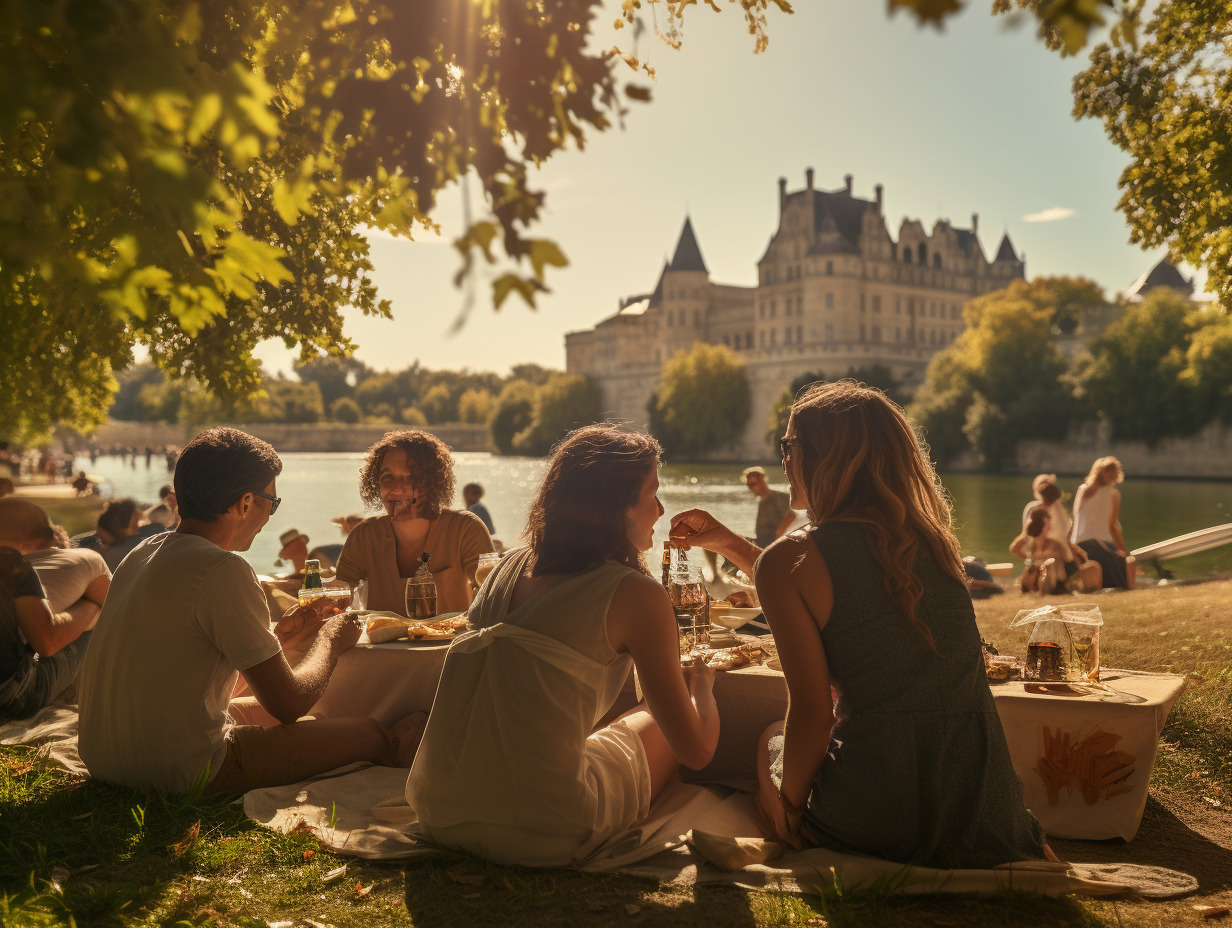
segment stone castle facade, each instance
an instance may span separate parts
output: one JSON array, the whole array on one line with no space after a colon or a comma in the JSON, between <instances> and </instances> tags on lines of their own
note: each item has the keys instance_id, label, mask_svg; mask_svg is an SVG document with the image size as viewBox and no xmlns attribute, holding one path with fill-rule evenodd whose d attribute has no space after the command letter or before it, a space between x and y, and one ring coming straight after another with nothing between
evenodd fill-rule
<instances>
[{"instance_id":1,"label":"stone castle facade","mask_svg":"<svg viewBox=\"0 0 1232 928\"><path fill-rule=\"evenodd\" d=\"M687 217L672 259L665 265L653 293L623 299L618 312L590 329L566 334L566 371L589 376L601 393L605 415L646 427L648 398L658 389L662 364L697 341L728 346L743 360L752 391L752 413L738 442L718 455L724 458L762 460L772 457L765 435L772 403L794 378L811 372L839 378L850 369L884 365L909 394L920 383L931 355L954 340L963 329L962 306L971 299L1025 277L1025 266L1005 234L992 261L986 258L977 235L978 217L973 215L970 229L955 228L948 220L937 220L929 233L918 220L904 219L892 238L883 213L883 187L876 184L872 201L855 197L850 174L835 192L815 189L813 169L808 169L805 189L788 193L786 179L779 179L780 222L758 264L758 285L749 287L712 282L690 221Z\"/></svg>"}]
</instances>

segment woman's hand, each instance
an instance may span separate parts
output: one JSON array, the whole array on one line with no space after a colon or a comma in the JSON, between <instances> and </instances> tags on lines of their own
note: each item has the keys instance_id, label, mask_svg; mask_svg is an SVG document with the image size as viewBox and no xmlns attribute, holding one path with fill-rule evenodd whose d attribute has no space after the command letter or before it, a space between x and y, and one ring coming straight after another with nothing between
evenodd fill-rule
<instances>
[{"instance_id":1,"label":"woman's hand","mask_svg":"<svg viewBox=\"0 0 1232 928\"><path fill-rule=\"evenodd\" d=\"M726 597L726 601L739 608L760 607L760 602L755 590L738 590L733 592Z\"/></svg>"},{"instance_id":2,"label":"woman's hand","mask_svg":"<svg viewBox=\"0 0 1232 928\"><path fill-rule=\"evenodd\" d=\"M683 672L690 696L695 698L700 694L707 694L712 692L716 671L705 663L701 656L697 656L692 664L683 668Z\"/></svg>"},{"instance_id":3,"label":"woman's hand","mask_svg":"<svg viewBox=\"0 0 1232 928\"><path fill-rule=\"evenodd\" d=\"M761 552L759 548L724 525L703 509L691 509L676 515L672 518L669 534L669 543L676 547L687 548L695 546L723 555L747 575L752 576L754 563Z\"/></svg>"}]
</instances>

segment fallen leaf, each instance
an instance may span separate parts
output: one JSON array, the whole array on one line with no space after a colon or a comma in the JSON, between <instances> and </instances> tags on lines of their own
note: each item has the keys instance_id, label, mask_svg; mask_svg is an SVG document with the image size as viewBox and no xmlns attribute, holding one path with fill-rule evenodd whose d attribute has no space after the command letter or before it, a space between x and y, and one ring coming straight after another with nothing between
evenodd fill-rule
<instances>
[{"instance_id":1,"label":"fallen leaf","mask_svg":"<svg viewBox=\"0 0 1232 928\"><path fill-rule=\"evenodd\" d=\"M355 888L356 897L363 897L370 893L376 883L370 884L366 887L362 886L362 882L357 881Z\"/></svg>"},{"instance_id":2,"label":"fallen leaf","mask_svg":"<svg viewBox=\"0 0 1232 928\"><path fill-rule=\"evenodd\" d=\"M341 877L345 874L347 868L345 864L327 872L321 876L321 882L326 883L331 882Z\"/></svg>"},{"instance_id":3,"label":"fallen leaf","mask_svg":"<svg viewBox=\"0 0 1232 928\"><path fill-rule=\"evenodd\" d=\"M89 817L94 814L94 810L92 809L86 812L75 816L71 816L70 819L72 821L79 821Z\"/></svg>"},{"instance_id":4,"label":"fallen leaf","mask_svg":"<svg viewBox=\"0 0 1232 928\"><path fill-rule=\"evenodd\" d=\"M631 917L636 915L641 912L641 906L634 904L624 904L624 910L626 915Z\"/></svg>"},{"instance_id":5,"label":"fallen leaf","mask_svg":"<svg viewBox=\"0 0 1232 928\"><path fill-rule=\"evenodd\" d=\"M198 838L201 824L199 819L187 831L181 841L172 846L172 850L175 856L182 856L192 848Z\"/></svg>"},{"instance_id":6,"label":"fallen leaf","mask_svg":"<svg viewBox=\"0 0 1232 928\"><path fill-rule=\"evenodd\" d=\"M311 849L303 851L302 858L303 861L308 861L315 855L315 850Z\"/></svg>"},{"instance_id":7,"label":"fallen leaf","mask_svg":"<svg viewBox=\"0 0 1232 928\"><path fill-rule=\"evenodd\" d=\"M476 874L463 872L458 869L448 869L445 874L453 881L462 884L475 885L480 885L483 881L483 876Z\"/></svg>"},{"instance_id":8,"label":"fallen leaf","mask_svg":"<svg viewBox=\"0 0 1232 928\"><path fill-rule=\"evenodd\" d=\"M208 882L208 878L204 876L200 875L193 875L191 879L194 881L203 882Z\"/></svg>"},{"instance_id":9,"label":"fallen leaf","mask_svg":"<svg viewBox=\"0 0 1232 928\"><path fill-rule=\"evenodd\" d=\"M1215 808L1223 808L1223 803L1218 799L1206 796L1202 796L1201 799L1210 805Z\"/></svg>"},{"instance_id":10,"label":"fallen leaf","mask_svg":"<svg viewBox=\"0 0 1232 928\"><path fill-rule=\"evenodd\" d=\"M505 887L511 892L517 893L517 890L513 886L507 876L502 879L503 880Z\"/></svg>"},{"instance_id":11,"label":"fallen leaf","mask_svg":"<svg viewBox=\"0 0 1232 928\"><path fill-rule=\"evenodd\" d=\"M10 765L9 770L10 775L16 777L24 775L34 769L34 765L33 762L27 762Z\"/></svg>"},{"instance_id":12,"label":"fallen leaf","mask_svg":"<svg viewBox=\"0 0 1232 928\"><path fill-rule=\"evenodd\" d=\"M1230 910L1228 906L1193 905L1193 909L1199 913L1203 918L1210 919L1220 917L1229 914Z\"/></svg>"}]
</instances>

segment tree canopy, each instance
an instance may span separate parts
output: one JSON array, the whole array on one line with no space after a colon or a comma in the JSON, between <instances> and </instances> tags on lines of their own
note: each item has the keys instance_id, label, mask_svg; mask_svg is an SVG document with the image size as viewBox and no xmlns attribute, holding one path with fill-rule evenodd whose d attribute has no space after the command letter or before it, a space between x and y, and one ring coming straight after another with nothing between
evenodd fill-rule
<instances>
[{"instance_id":1,"label":"tree canopy","mask_svg":"<svg viewBox=\"0 0 1232 928\"><path fill-rule=\"evenodd\" d=\"M658 392L651 397L648 406L650 429L668 454L689 457L711 451L733 441L740 435L751 412L751 391L742 363L733 351L726 347L698 342L690 349L680 351L664 365Z\"/></svg>"}]
</instances>

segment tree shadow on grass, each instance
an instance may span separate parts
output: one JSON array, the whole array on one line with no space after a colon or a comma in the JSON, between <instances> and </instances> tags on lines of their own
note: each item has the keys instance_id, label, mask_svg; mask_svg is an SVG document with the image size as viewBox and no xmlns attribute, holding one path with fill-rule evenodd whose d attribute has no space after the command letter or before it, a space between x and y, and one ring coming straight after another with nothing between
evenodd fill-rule
<instances>
[{"instance_id":1,"label":"tree shadow on grass","mask_svg":"<svg viewBox=\"0 0 1232 928\"><path fill-rule=\"evenodd\" d=\"M637 925L665 925L700 928L753 928L757 923L748 892L735 886L675 888L646 877L565 869L542 870L494 865L474 857L460 855L424 861L407 868L405 904L416 928L454 928L471 925L531 926L536 927L585 925L589 928Z\"/></svg>"},{"instance_id":2,"label":"tree shadow on grass","mask_svg":"<svg viewBox=\"0 0 1232 928\"><path fill-rule=\"evenodd\" d=\"M1209 894L1232 888L1232 849L1225 847L1194 831L1154 797L1149 797L1140 828L1133 841L1128 842L1118 839L1099 841L1053 840L1052 847L1061 858L1083 863L1134 863L1183 871L1199 879L1199 893Z\"/></svg>"}]
</instances>

